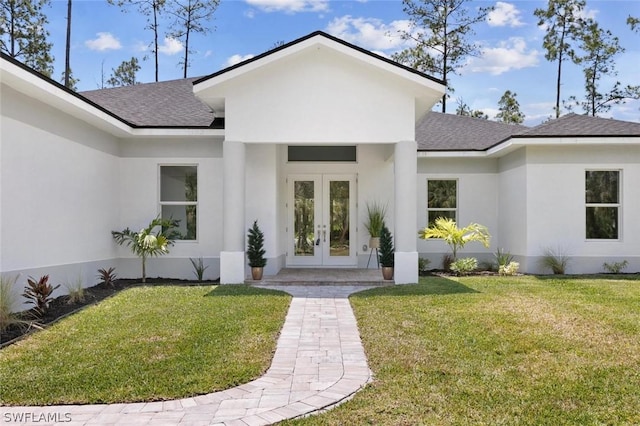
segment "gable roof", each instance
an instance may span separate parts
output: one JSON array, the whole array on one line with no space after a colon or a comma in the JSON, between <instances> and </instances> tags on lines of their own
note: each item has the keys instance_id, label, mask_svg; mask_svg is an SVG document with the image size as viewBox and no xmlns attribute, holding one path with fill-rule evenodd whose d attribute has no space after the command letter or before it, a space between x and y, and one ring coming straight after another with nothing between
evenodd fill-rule
<instances>
[{"instance_id":1,"label":"gable roof","mask_svg":"<svg viewBox=\"0 0 640 426\"><path fill-rule=\"evenodd\" d=\"M274 55L279 52L290 48L293 46L301 44L306 41L317 37L326 39L348 48L366 55L408 72L427 79L437 84L444 85L444 81L431 76L415 69L402 64L345 41L322 31L316 31L307 35L267 51L261 54L219 71L194 81L194 85L197 85L250 64L261 60L266 57Z\"/></svg>"},{"instance_id":2,"label":"gable roof","mask_svg":"<svg viewBox=\"0 0 640 426\"><path fill-rule=\"evenodd\" d=\"M80 94L137 126L154 127L210 127L214 120L214 114L210 107L198 99L193 93L193 83L197 78L182 79L155 83L140 84L82 92Z\"/></svg>"},{"instance_id":3,"label":"gable roof","mask_svg":"<svg viewBox=\"0 0 640 426\"><path fill-rule=\"evenodd\" d=\"M517 135L516 137L596 137L621 136L640 136L640 123L629 122L619 120L581 115L571 113L541 124L527 131Z\"/></svg>"},{"instance_id":4,"label":"gable roof","mask_svg":"<svg viewBox=\"0 0 640 426\"><path fill-rule=\"evenodd\" d=\"M416 125L416 140L419 151L484 151L508 139L513 136L529 130L527 126L509 124L466 116L430 112Z\"/></svg>"}]
</instances>

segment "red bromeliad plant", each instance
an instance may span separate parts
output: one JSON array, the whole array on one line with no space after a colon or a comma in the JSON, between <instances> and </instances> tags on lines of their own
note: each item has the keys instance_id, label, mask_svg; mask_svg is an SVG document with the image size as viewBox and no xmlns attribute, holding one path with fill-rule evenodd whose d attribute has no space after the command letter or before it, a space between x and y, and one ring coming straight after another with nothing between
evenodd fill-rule
<instances>
[{"instance_id":1,"label":"red bromeliad plant","mask_svg":"<svg viewBox=\"0 0 640 426\"><path fill-rule=\"evenodd\" d=\"M53 286L48 282L49 278L49 275L44 275L37 281L31 277L28 278L23 296L29 299L27 303L34 304L36 313L43 316L46 312L52 299L51 295L55 289L61 286L59 285Z\"/></svg>"}]
</instances>

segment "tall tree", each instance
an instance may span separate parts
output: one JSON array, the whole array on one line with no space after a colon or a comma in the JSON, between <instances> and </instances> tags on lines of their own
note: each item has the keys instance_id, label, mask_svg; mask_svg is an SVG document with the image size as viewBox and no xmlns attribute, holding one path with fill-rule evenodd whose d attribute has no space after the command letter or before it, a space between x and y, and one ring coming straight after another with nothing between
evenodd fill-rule
<instances>
[{"instance_id":1,"label":"tall tree","mask_svg":"<svg viewBox=\"0 0 640 426\"><path fill-rule=\"evenodd\" d=\"M127 12L129 7L136 7L138 11L147 18L147 24L144 28L153 31L152 53L154 53L155 63L155 82L159 81L159 62L158 58L159 50L159 39L158 35L160 26L159 25L160 16L164 9L165 8L166 0L107 0L109 4L114 4L122 8L123 11Z\"/></svg>"},{"instance_id":2,"label":"tall tree","mask_svg":"<svg viewBox=\"0 0 640 426\"><path fill-rule=\"evenodd\" d=\"M394 59L418 70L440 77L447 86L449 93L453 93L453 88L449 86L449 76L456 73L465 63L466 57L477 55L480 49L479 45L472 43L468 38L474 34L473 26L484 20L491 8L478 8L475 14L471 15L466 3L473 3L468 0L403 0L403 10L409 16L410 26L409 30L400 30L400 36L405 40L411 40L415 43L414 47L408 48L394 55ZM449 95L445 94L442 99L442 112L446 113L446 100Z\"/></svg>"},{"instance_id":3,"label":"tall tree","mask_svg":"<svg viewBox=\"0 0 640 426\"><path fill-rule=\"evenodd\" d=\"M68 0L67 9L67 23L66 36L65 59L65 69L63 73L64 77L64 84L66 88L71 88L71 79L70 56L71 34L71 28L72 6L72 0ZM75 82L73 85L75 91Z\"/></svg>"},{"instance_id":4,"label":"tall tree","mask_svg":"<svg viewBox=\"0 0 640 426\"><path fill-rule=\"evenodd\" d=\"M629 15L626 22L630 26L631 30L636 32L640 32L640 18L633 17Z\"/></svg>"},{"instance_id":5,"label":"tall tree","mask_svg":"<svg viewBox=\"0 0 640 426\"><path fill-rule=\"evenodd\" d=\"M555 113L557 119L560 115L561 83L562 79L562 68L564 60L569 59L575 62L575 51L573 45L576 41L579 30L585 24L585 20L581 16L586 4L584 0L549 0L547 9L535 9L534 14L539 20L538 25L542 27L546 27L546 33L543 40L543 46L546 50L545 57L548 61L557 62L556 86L556 94Z\"/></svg>"},{"instance_id":6,"label":"tall tree","mask_svg":"<svg viewBox=\"0 0 640 426\"><path fill-rule=\"evenodd\" d=\"M470 106L464 102L463 98L458 98L457 103L458 105L456 109L456 115L467 116L475 118L488 119L488 115L483 112L484 111L478 110L472 110Z\"/></svg>"},{"instance_id":7,"label":"tall tree","mask_svg":"<svg viewBox=\"0 0 640 426\"><path fill-rule=\"evenodd\" d=\"M194 33L199 33L205 35L211 32L212 28L206 25L212 18L219 4L219 0L171 0L168 11L174 16L175 20L171 26L171 36L177 39L183 40L184 50L184 56L182 61L183 69L183 77L187 79L187 70L189 66L189 54L194 52L190 48L190 36Z\"/></svg>"},{"instance_id":8,"label":"tall tree","mask_svg":"<svg viewBox=\"0 0 640 426\"><path fill-rule=\"evenodd\" d=\"M51 53L52 44L47 41L49 34L45 27L48 22L47 16L43 12L43 8L50 5L50 0L1 0L0 5L0 49L8 55L21 61L28 66L48 77L52 76L54 59Z\"/></svg>"},{"instance_id":9,"label":"tall tree","mask_svg":"<svg viewBox=\"0 0 640 426\"><path fill-rule=\"evenodd\" d=\"M112 69L112 73L111 77L107 80L106 84L112 87L125 86L129 86L134 85L139 83L136 80L136 74L140 69L137 58L133 57L128 61L123 61L116 69Z\"/></svg>"},{"instance_id":10,"label":"tall tree","mask_svg":"<svg viewBox=\"0 0 640 426\"><path fill-rule=\"evenodd\" d=\"M615 56L625 50L620 46L619 39L608 30L603 30L596 21L591 23L584 27L580 35L580 48L583 54L577 57L577 63L583 66L583 72L585 80L585 100L581 102L583 109L587 115L595 116L599 113L610 111L612 105L623 103L629 98L640 98L640 86L630 86L622 87L621 81L617 81L609 92L603 92L600 86L602 77L614 77L618 74L615 68Z\"/></svg>"},{"instance_id":11,"label":"tall tree","mask_svg":"<svg viewBox=\"0 0 640 426\"><path fill-rule=\"evenodd\" d=\"M520 110L520 105L516 98L517 94L508 90L502 95L502 96L498 103L499 110L500 112L494 117L499 121L509 124L519 124L523 123L525 116Z\"/></svg>"},{"instance_id":12,"label":"tall tree","mask_svg":"<svg viewBox=\"0 0 640 426\"><path fill-rule=\"evenodd\" d=\"M63 84L68 88L74 91L77 91L77 85L80 81L80 79L78 79L74 78L73 74L71 69L69 67L69 70L68 75L66 70L62 72L62 75L60 81Z\"/></svg>"}]
</instances>

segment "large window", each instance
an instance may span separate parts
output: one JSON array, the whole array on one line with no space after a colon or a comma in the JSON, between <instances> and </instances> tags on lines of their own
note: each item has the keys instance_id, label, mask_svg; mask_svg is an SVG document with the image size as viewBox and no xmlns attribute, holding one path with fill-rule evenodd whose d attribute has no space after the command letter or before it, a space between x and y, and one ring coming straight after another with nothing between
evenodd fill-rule
<instances>
[{"instance_id":1,"label":"large window","mask_svg":"<svg viewBox=\"0 0 640 426\"><path fill-rule=\"evenodd\" d=\"M164 165L160 167L160 196L161 216L165 219L175 219L180 221L178 231L180 234L179 239L188 240L196 240L197 234L197 166L193 165L167 166Z\"/></svg>"},{"instance_id":2,"label":"large window","mask_svg":"<svg viewBox=\"0 0 640 426\"><path fill-rule=\"evenodd\" d=\"M427 182L427 206L428 226L433 225L436 219L441 217L450 218L457 222L457 180L439 180L429 179Z\"/></svg>"},{"instance_id":3,"label":"large window","mask_svg":"<svg viewBox=\"0 0 640 426\"><path fill-rule=\"evenodd\" d=\"M588 170L585 174L586 229L586 239L603 239L614 240L619 238L620 206L620 171L602 170Z\"/></svg>"}]
</instances>

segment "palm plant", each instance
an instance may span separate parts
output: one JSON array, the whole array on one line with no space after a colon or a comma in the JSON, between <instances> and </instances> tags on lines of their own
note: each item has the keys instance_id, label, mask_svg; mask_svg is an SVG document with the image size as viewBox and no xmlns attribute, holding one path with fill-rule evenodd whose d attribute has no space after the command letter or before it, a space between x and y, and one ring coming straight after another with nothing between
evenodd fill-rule
<instances>
[{"instance_id":1,"label":"palm plant","mask_svg":"<svg viewBox=\"0 0 640 426\"><path fill-rule=\"evenodd\" d=\"M179 224L179 220L169 219L163 219L158 216L146 227L137 232L133 232L128 228L122 231L112 231L112 236L119 245L125 245L131 248L132 252L142 259L142 282L146 284L146 261L149 256L159 256L168 253L168 246L173 245L175 240L179 234L176 230Z\"/></svg>"},{"instance_id":2,"label":"palm plant","mask_svg":"<svg viewBox=\"0 0 640 426\"><path fill-rule=\"evenodd\" d=\"M441 217L435 220L435 224L419 231L419 237L423 239L441 239L445 241L451 249L454 261L457 259L457 254L458 250L463 248L467 243L475 241L482 243L485 247L489 247L490 236L486 227L476 223L472 223L463 228L459 228L453 219Z\"/></svg>"}]
</instances>

